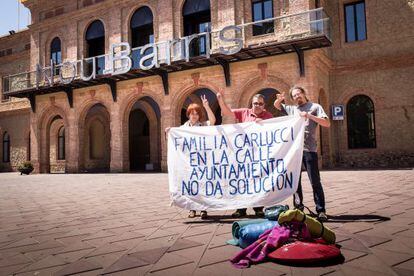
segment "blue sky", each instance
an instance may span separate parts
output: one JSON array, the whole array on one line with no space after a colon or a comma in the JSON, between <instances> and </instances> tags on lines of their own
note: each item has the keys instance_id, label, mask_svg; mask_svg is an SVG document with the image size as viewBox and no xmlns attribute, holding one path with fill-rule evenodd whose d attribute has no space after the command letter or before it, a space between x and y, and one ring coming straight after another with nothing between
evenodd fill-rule
<instances>
[{"instance_id":1,"label":"blue sky","mask_svg":"<svg viewBox=\"0 0 414 276\"><path fill-rule=\"evenodd\" d=\"M0 0L0 36L7 34L9 30L13 30L18 31L18 25L20 29L26 28L29 22L29 17L30 11L21 4L20 4L18 0ZM18 5L20 5L20 19L18 24Z\"/></svg>"}]
</instances>

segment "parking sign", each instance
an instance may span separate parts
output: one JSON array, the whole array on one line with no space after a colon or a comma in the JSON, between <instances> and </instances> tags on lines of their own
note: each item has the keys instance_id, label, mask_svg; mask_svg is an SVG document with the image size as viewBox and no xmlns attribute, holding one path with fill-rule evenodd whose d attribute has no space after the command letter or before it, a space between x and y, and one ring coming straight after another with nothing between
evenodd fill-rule
<instances>
[{"instance_id":1,"label":"parking sign","mask_svg":"<svg viewBox=\"0 0 414 276\"><path fill-rule=\"evenodd\" d=\"M342 105L332 105L332 119L335 120L344 120L344 106Z\"/></svg>"}]
</instances>

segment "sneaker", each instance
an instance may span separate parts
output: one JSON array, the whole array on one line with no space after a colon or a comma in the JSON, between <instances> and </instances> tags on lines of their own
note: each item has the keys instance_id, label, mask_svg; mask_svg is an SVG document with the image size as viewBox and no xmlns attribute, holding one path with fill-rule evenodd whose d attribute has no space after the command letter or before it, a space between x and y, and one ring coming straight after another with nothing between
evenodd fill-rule
<instances>
[{"instance_id":1,"label":"sneaker","mask_svg":"<svg viewBox=\"0 0 414 276\"><path fill-rule=\"evenodd\" d=\"M325 212L319 212L318 215L318 220L322 222L324 222L328 221L328 218Z\"/></svg>"},{"instance_id":2,"label":"sneaker","mask_svg":"<svg viewBox=\"0 0 414 276\"><path fill-rule=\"evenodd\" d=\"M236 210L232 215L233 218L239 218L245 216L246 216L246 211L242 210Z\"/></svg>"},{"instance_id":3,"label":"sneaker","mask_svg":"<svg viewBox=\"0 0 414 276\"><path fill-rule=\"evenodd\" d=\"M201 211L201 215L200 213L201 219L206 219L208 215L207 216L207 211Z\"/></svg>"},{"instance_id":4,"label":"sneaker","mask_svg":"<svg viewBox=\"0 0 414 276\"><path fill-rule=\"evenodd\" d=\"M196 211L192 210L189 212L188 218L194 218L196 215Z\"/></svg>"},{"instance_id":5,"label":"sneaker","mask_svg":"<svg viewBox=\"0 0 414 276\"><path fill-rule=\"evenodd\" d=\"M260 217L264 217L265 214L264 214L263 210L259 210L255 211L255 216Z\"/></svg>"}]
</instances>

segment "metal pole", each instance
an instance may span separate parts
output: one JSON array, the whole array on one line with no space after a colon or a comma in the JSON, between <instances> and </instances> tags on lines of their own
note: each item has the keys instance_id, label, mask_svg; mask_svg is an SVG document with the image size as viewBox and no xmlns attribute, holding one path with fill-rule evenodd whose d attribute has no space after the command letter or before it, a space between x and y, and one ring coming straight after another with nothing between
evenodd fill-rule
<instances>
[{"instance_id":1,"label":"metal pole","mask_svg":"<svg viewBox=\"0 0 414 276\"><path fill-rule=\"evenodd\" d=\"M21 30L20 29L20 1L21 0L17 1L17 8L18 14L17 21L18 19L17 26L17 31Z\"/></svg>"}]
</instances>

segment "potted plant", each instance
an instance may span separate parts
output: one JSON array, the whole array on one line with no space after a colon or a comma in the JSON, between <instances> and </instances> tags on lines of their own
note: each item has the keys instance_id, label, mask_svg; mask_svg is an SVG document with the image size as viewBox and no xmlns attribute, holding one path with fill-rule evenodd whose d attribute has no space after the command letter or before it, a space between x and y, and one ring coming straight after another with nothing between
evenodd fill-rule
<instances>
[{"instance_id":1,"label":"potted plant","mask_svg":"<svg viewBox=\"0 0 414 276\"><path fill-rule=\"evenodd\" d=\"M24 174L29 175L34 169L34 168L31 162L29 161L24 162L23 164L18 167L18 171L22 174L20 175Z\"/></svg>"}]
</instances>

